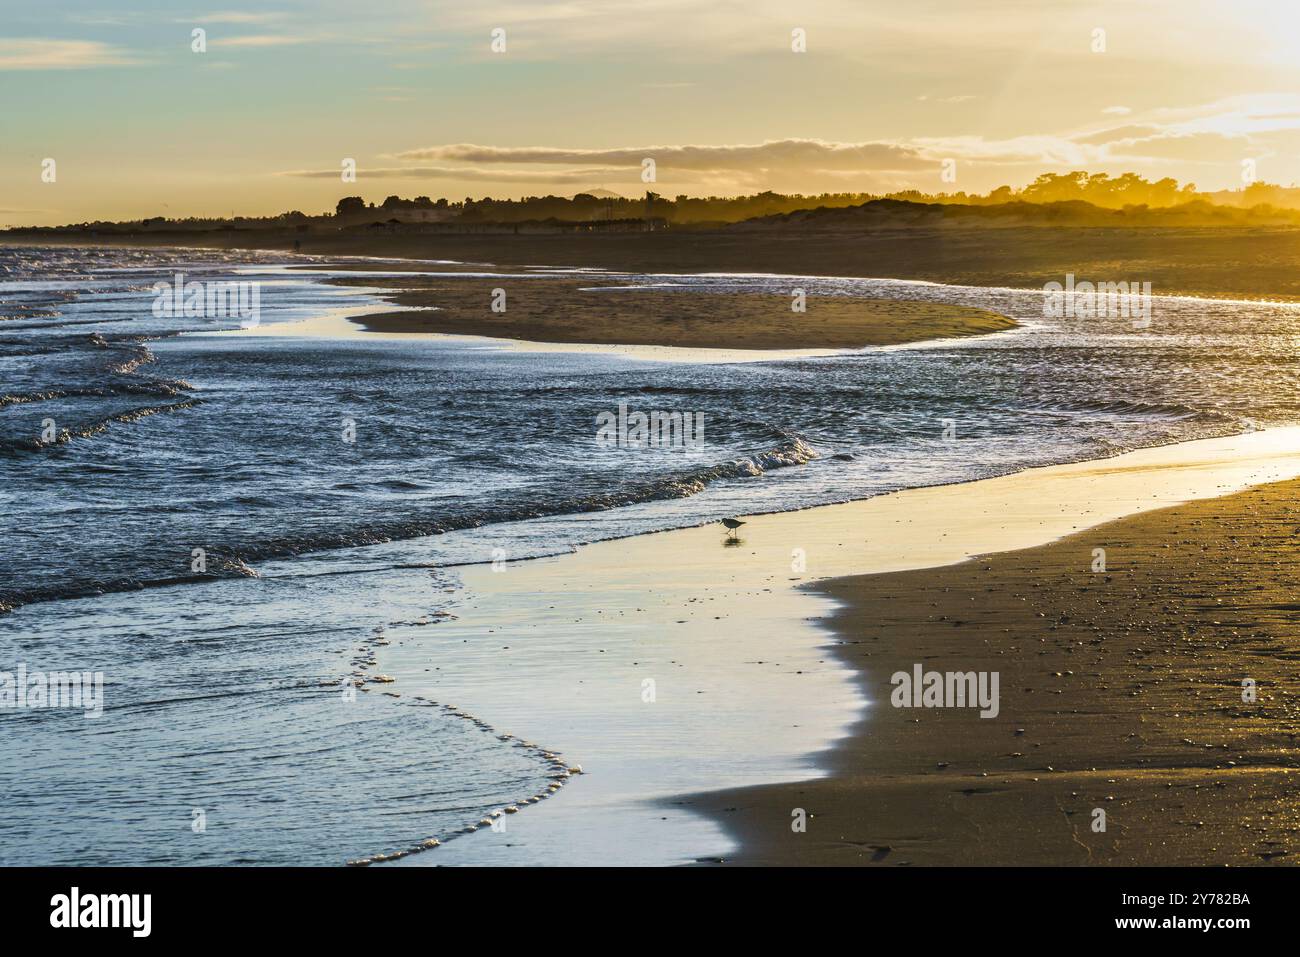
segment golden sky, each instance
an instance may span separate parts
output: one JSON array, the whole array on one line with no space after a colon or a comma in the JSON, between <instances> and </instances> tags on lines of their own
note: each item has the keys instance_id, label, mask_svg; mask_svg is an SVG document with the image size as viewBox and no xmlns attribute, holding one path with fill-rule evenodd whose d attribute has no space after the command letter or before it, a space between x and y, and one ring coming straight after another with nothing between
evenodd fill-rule
<instances>
[{"instance_id":1,"label":"golden sky","mask_svg":"<svg viewBox=\"0 0 1300 957\"><path fill-rule=\"evenodd\" d=\"M1173 177L1209 189L1240 188L1245 160L1263 180L1289 185L1300 179L1300 6L1283 0L1076 2L1072 0L935 0L779 3L768 0L577 0L504 3L420 0L276 2L237 8L126 0L49 0L0 13L0 225L142 217L324 211L341 197L569 195L595 186L637 196L645 158L655 160L656 191L669 196L781 191L987 190L1000 184L1022 185L1041 172L1080 169ZM343 160L356 160L357 182L342 182ZM54 182L41 179L46 159L55 160ZM953 162L955 182L941 179L945 159Z\"/></svg>"}]
</instances>

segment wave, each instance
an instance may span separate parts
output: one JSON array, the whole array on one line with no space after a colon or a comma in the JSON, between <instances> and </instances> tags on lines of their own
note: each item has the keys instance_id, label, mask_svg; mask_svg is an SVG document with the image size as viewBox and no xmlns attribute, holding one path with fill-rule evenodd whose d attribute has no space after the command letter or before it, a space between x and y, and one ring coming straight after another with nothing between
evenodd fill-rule
<instances>
[{"instance_id":1,"label":"wave","mask_svg":"<svg viewBox=\"0 0 1300 957\"><path fill-rule=\"evenodd\" d=\"M1117 415L1209 421L1238 421L1239 417L1232 413L1218 409L1199 407L1173 402L1157 402L1127 399L1071 401L1046 400L1024 407L1035 410L1075 412Z\"/></svg>"},{"instance_id":2,"label":"wave","mask_svg":"<svg viewBox=\"0 0 1300 957\"><path fill-rule=\"evenodd\" d=\"M205 545L207 570L189 575L135 575L61 583L0 593L0 612L37 602L90 597L106 593L198 583L257 575L251 563L279 560L319 552L383 544L514 521L595 512L648 502L690 497L723 480L759 477L770 471L802 465L819 457L819 452L797 434L782 432L781 442L751 455L607 492L551 502L545 506L487 509L475 512L460 510L325 534L273 539L258 543Z\"/></svg>"},{"instance_id":3,"label":"wave","mask_svg":"<svg viewBox=\"0 0 1300 957\"><path fill-rule=\"evenodd\" d=\"M104 433L113 423L131 423L155 414L179 411L195 407L203 403L202 399L193 398L185 401L163 405L139 407L109 415L85 425L60 429L52 439L16 439L0 441L0 454L13 456L24 453L38 452L67 443L77 438L88 438Z\"/></svg>"},{"instance_id":4,"label":"wave","mask_svg":"<svg viewBox=\"0 0 1300 957\"><path fill-rule=\"evenodd\" d=\"M120 384L111 386L83 388L59 388L37 391L0 394L0 408L12 405L33 403L70 398L108 398L145 396L174 397L193 390L193 386L183 380L149 380L140 384Z\"/></svg>"},{"instance_id":5,"label":"wave","mask_svg":"<svg viewBox=\"0 0 1300 957\"><path fill-rule=\"evenodd\" d=\"M111 376L119 376L127 380L100 386L55 386L31 391L0 394L0 410L10 406L79 398L98 398L107 399L145 396L167 398L185 397L185 401L139 407L109 414L85 424L62 428L53 438L0 440L0 455L36 452L66 443L76 438L90 438L104 433L112 424L135 422L157 413L181 411L202 404L202 400L188 395L196 388L186 381L146 377L138 374L140 366L157 361L147 342L159 336L128 335L110 338L96 332L78 343L102 351L109 359L98 371Z\"/></svg>"}]
</instances>

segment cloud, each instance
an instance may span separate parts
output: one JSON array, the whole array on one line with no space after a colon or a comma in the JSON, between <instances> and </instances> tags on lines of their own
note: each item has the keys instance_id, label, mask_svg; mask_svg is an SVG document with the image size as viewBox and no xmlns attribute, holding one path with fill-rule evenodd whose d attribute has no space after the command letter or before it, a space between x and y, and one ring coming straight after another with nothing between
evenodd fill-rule
<instances>
[{"instance_id":1,"label":"cloud","mask_svg":"<svg viewBox=\"0 0 1300 957\"><path fill-rule=\"evenodd\" d=\"M265 24L284 19L285 14L276 12L261 12L226 11L207 14L203 14L190 18L177 18L177 22L187 23L191 22L202 23L233 24Z\"/></svg>"},{"instance_id":2,"label":"cloud","mask_svg":"<svg viewBox=\"0 0 1300 957\"><path fill-rule=\"evenodd\" d=\"M358 182L370 179L437 179L529 185L562 185L626 175L626 171L602 167L546 171L506 170L487 170L467 167L407 166L403 167L362 167L357 170ZM341 169L295 170L278 172L278 176L319 179L340 179Z\"/></svg>"},{"instance_id":3,"label":"cloud","mask_svg":"<svg viewBox=\"0 0 1300 957\"><path fill-rule=\"evenodd\" d=\"M62 70L131 65L140 62L125 51L98 41L26 38L22 39L0 39L0 71L35 70Z\"/></svg>"},{"instance_id":4,"label":"cloud","mask_svg":"<svg viewBox=\"0 0 1300 957\"><path fill-rule=\"evenodd\" d=\"M1125 106L1117 105L1104 108L1101 112L1108 115L1127 115L1131 113L1132 109Z\"/></svg>"},{"instance_id":5,"label":"cloud","mask_svg":"<svg viewBox=\"0 0 1300 957\"><path fill-rule=\"evenodd\" d=\"M653 159L659 187L722 194L774 189L787 192L852 191L876 192L911 187L946 189L938 175L945 160L957 161L964 188L1028 181L1040 173L1082 170L1113 173L1127 171L1186 179L1191 169L1219 169L1223 177L1234 176L1242 158L1285 157L1300 151L1300 99L1267 95L1175 108L1154 109L1132 114L1109 111L1127 121L1040 134L993 139L977 135L843 142L818 139L780 139L738 144L665 143L615 147L499 146L471 143L447 143L389 153L392 163L359 172L360 177L496 184L516 192L533 187L581 186L594 182L635 184L639 188L644 159ZM281 172L285 176L333 179L338 169ZM402 87L377 87L376 92L402 93Z\"/></svg>"},{"instance_id":6,"label":"cloud","mask_svg":"<svg viewBox=\"0 0 1300 957\"><path fill-rule=\"evenodd\" d=\"M370 88L370 93L374 94L374 99L381 102L410 102L416 99L416 95L419 91L412 87L393 85L387 86L375 86Z\"/></svg>"},{"instance_id":7,"label":"cloud","mask_svg":"<svg viewBox=\"0 0 1300 957\"><path fill-rule=\"evenodd\" d=\"M1234 171L1242 158L1293 154L1295 142L1300 136L1300 98L1293 94L1252 94L1182 107L1153 109L1134 117L1134 123L1075 132L1067 138L1083 150L1085 159L1093 165L1147 167L1156 172L1195 165L1217 167Z\"/></svg>"},{"instance_id":8,"label":"cloud","mask_svg":"<svg viewBox=\"0 0 1300 957\"><path fill-rule=\"evenodd\" d=\"M502 147L467 143L439 145L398 152L396 158L409 164L359 170L359 179L431 179L516 186L561 186L592 182L640 182L643 159L654 159L658 183L740 192L777 188L793 191L894 189L927 182L937 175L944 160L957 160L966 168L1080 168L1108 160L1106 149L1111 142L1127 146L1156 139L1163 131L1157 126L1133 126L1098 131L1077 141L1063 136L1031 136L994 140L973 136L890 142L843 143L811 139L774 140L753 144L666 144L616 148ZM286 171L277 175L323 179L339 177L339 169Z\"/></svg>"},{"instance_id":9,"label":"cloud","mask_svg":"<svg viewBox=\"0 0 1300 957\"><path fill-rule=\"evenodd\" d=\"M966 163L999 166L1007 165L1049 167L1074 166L1087 162L1089 152L1084 146L1067 137L1052 135L1029 135L993 141L980 136L941 137L919 139L912 141L928 155L937 159L955 159Z\"/></svg>"},{"instance_id":10,"label":"cloud","mask_svg":"<svg viewBox=\"0 0 1300 957\"><path fill-rule=\"evenodd\" d=\"M1235 167L1242 159L1270 152L1262 143L1243 136L1227 135L1215 132L1191 133L1162 132L1158 135L1121 141L1108 146L1107 155L1112 160L1130 159L1134 161L1149 162L1155 160L1176 160L1180 163L1204 164Z\"/></svg>"},{"instance_id":11,"label":"cloud","mask_svg":"<svg viewBox=\"0 0 1300 957\"><path fill-rule=\"evenodd\" d=\"M1102 145L1124 141L1133 141L1150 138L1162 132L1160 127L1152 125L1135 125L1107 128L1092 133L1078 135L1073 138L1074 142L1086 145Z\"/></svg>"},{"instance_id":12,"label":"cloud","mask_svg":"<svg viewBox=\"0 0 1300 957\"><path fill-rule=\"evenodd\" d=\"M308 38L274 34L263 34L261 35L248 35L232 37L221 37L210 40L212 46L243 48L262 48L291 45L295 45L308 42Z\"/></svg>"},{"instance_id":13,"label":"cloud","mask_svg":"<svg viewBox=\"0 0 1300 957\"><path fill-rule=\"evenodd\" d=\"M818 168L842 171L869 170L910 171L934 164L913 147L885 142L841 143L810 139L785 139L753 144L725 145L653 145L607 149L585 149L542 147L497 147L472 144L452 144L405 151L395 155L402 160L430 160L478 165L534 165L601 164L614 167L640 167L645 158L653 159L660 169L712 172Z\"/></svg>"}]
</instances>

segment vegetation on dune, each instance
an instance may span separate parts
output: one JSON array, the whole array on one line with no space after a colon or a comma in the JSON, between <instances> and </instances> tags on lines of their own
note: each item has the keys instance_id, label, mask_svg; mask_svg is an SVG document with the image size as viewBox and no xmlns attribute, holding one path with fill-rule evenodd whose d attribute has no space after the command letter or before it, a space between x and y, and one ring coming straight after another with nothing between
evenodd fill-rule
<instances>
[{"instance_id":1,"label":"vegetation on dune","mask_svg":"<svg viewBox=\"0 0 1300 957\"><path fill-rule=\"evenodd\" d=\"M925 193L915 189L883 194L858 193L786 194L766 191L751 195L666 198L652 192L631 199L600 189L568 197L552 195L505 199L467 197L462 200L421 196L409 200L392 194L378 204L353 195L339 200L333 212L312 216L297 210L267 217L148 219L119 223L75 223L80 228L144 231L291 228L300 229L419 224L450 230L488 226L533 224L556 228L629 226L650 220L665 226L717 226L741 223L829 225L857 220L889 220L889 224L956 222L1003 224L1085 225L1300 225L1300 187L1255 182L1237 190L1206 192L1168 177L1152 181L1134 173L1117 174L1077 172L1043 174L1019 190L1004 185L985 193ZM835 211L853 211L848 219Z\"/></svg>"}]
</instances>

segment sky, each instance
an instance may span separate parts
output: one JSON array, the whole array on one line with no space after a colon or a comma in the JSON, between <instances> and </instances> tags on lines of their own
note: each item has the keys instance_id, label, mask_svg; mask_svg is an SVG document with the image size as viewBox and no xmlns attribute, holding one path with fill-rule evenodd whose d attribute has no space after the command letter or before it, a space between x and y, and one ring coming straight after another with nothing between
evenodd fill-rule
<instances>
[{"instance_id":1,"label":"sky","mask_svg":"<svg viewBox=\"0 0 1300 957\"><path fill-rule=\"evenodd\" d=\"M603 188L634 197L649 188L665 196L786 192L985 191L1000 185L1022 186L1041 173L1081 169L1172 177L1208 190L1242 187L1246 175L1287 186L1300 181L1300 5L1291 0L906 0L690 0L453 0L270 0L242 5L189 5L183 0L0 0L0 225L54 224L105 219L324 212L344 196L517 197ZM342 180L346 160L356 164L356 182ZM646 159L654 160L652 184L643 180Z\"/></svg>"}]
</instances>

